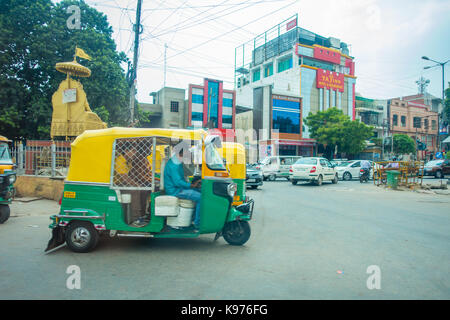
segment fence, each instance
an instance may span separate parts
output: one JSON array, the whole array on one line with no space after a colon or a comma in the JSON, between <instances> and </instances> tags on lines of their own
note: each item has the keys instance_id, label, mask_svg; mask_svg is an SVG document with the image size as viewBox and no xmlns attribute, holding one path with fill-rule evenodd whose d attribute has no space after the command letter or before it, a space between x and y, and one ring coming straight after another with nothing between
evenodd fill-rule
<instances>
[{"instance_id":1,"label":"fence","mask_svg":"<svg viewBox=\"0 0 450 320\"><path fill-rule=\"evenodd\" d=\"M373 176L375 185L385 185L387 182L387 171L397 171L399 174L398 181L398 185L405 186L409 187L413 185L418 184L422 185L424 169L424 161L384 161L380 162L373 162Z\"/></svg>"},{"instance_id":2,"label":"fence","mask_svg":"<svg viewBox=\"0 0 450 320\"><path fill-rule=\"evenodd\" d=\"M64 141L53 141L31 140L25 141L14 141L12 147L12 156L17 166L17 171L18 175L32 175L56 177L66 177L70 161L71 150L70 143L72 142Z\"/></svg>"}]
</instances>

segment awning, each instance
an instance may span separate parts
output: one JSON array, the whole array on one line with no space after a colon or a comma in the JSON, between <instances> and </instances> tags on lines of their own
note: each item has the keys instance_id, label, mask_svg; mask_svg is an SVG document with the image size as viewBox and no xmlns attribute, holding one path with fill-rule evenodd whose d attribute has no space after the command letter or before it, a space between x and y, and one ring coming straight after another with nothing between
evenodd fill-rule
<instances>
[{"instance_id":1,"label":"awning","mask_svg":"<svg viewBox=\"0 0 450 320\"><path fill-rule=\"evenodd\" d=\"M442 141L442 143L450 143L450 136L447 137L447 138Z\"/></svg>"}]
</instances>

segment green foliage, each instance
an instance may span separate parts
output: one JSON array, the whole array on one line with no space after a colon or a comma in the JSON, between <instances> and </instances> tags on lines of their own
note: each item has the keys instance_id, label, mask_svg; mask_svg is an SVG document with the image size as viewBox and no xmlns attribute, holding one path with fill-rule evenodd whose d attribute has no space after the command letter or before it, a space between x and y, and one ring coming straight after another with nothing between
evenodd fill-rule
<instances>
[{"instance_id":1,"label":"green foliage","mask_svg":"<svg viewBox=\"0 0 450 320\"><path fill-rule=\"evenodd\" d=\"M413 138L412 138L405 134L394 134L393 139L393 150L395 154L406 154L415 153L416 151L416 143Z\"/></svg>"},{"instance_id":2,"label":"green foliage","mask_svg":"<svg viewBox=\"0 0 450 320\"><path fill-rule=\"evenodd\" d=\"M351 121L349 117L343 114L342 110L333 107L325 111L320 111L315 114L310 113L304 120L305 125L309 127L310 134L312 138L317 140L318 143L327 147L326 150L334 150L334 146L338 145L338 150L347 154L352 155L358 154L365 149L366 145L365 141L373 135L373 128L365 125L358 120Z\"/></svg>"},{"instance_id":3,"label":"green foliage","mask_svg":"<svg viewBox=\"0 0 450 320\"><path fill-rule=\"evenodd\" d=\"M445 90L445 97L443 113L444 119L448 122L450 122L450 87Z\"/></svg>"},{"instance_id":4,"label":"green foliage","mask_svg":"<svg viewBox=\"0 0 450 320\"><path fill-rule=\"evenodd\" d=\"M0 8L0 132L11 138L31 138L48 139L52 114L51 99L65 75L54 69L57 62L72 61L76 45L92 57L91 61L78 59L79 63L91 69L92 77L80 79L86 92L91 109L110 125L124 125L127 119L126 113L129 99L129 90L121 64L128 62L124 52L118 53L112 37L112 30L105 15L88 6L84 1L66 0L55 4L50 0L1 0ZM66 9L73 4L80 7L81 15L81 30L68 29L67 20L71 14Z\"/></svg>"}]
</instances>

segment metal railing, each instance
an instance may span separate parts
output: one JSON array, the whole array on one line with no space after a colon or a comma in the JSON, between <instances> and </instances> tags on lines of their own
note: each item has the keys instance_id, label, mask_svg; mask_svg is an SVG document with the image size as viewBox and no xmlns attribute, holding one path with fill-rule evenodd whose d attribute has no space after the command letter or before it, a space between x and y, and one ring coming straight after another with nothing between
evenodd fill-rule
<instances>
[{"instance_id":1,"label":"metal railing","mask_svg":"<svg viewBox=\"0 0 450 320\"><path fill-rule=\"evenodd\" d=\"M28 141L14 141L12 145L12 157L17 166L17 175L31 175L57 177L66 177L70 161L71 150L70 143L71 142L63 141L26 140Z\"/></svg>"}]
</instances>

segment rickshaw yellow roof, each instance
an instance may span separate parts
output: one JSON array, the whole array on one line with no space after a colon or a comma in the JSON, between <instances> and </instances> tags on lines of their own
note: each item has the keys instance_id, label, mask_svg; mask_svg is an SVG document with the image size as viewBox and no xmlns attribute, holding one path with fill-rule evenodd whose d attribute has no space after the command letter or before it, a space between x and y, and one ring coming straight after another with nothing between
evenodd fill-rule
<instances>
[{"instance_id":1,"label":"rickshaw yellow roof","mask_svg":"<svg viewBox=\"0 0 450 320\"><path fill-rule=\"evenodd\" d=\"M176 138L183 140L200 140L207 135L206 131L202 130L168 129L126 128L125 128L117 127L112 128L95 130L88 130L78 136L72 144L71 159L67 180L72 181L99 183L110 183L112 155L112 149L114 141L119 138L138 137L153 137Z\"/></svg>"}]
</instances>

